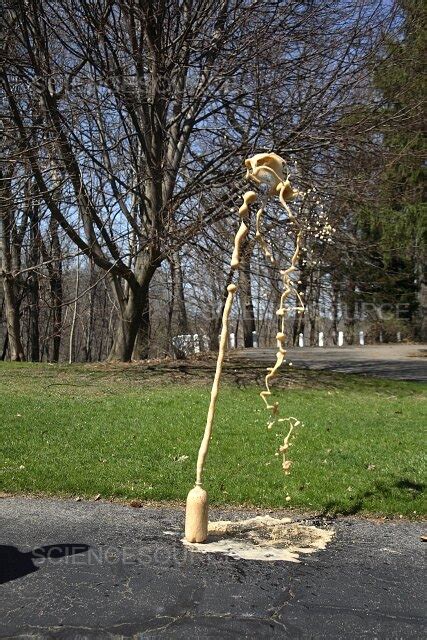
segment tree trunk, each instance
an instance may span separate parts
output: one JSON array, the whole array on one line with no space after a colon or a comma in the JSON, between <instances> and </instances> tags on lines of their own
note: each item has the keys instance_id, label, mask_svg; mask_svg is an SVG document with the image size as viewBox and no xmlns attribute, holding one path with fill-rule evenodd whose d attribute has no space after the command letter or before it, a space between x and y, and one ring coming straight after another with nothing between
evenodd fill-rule
<instances>
[{"instance_id":1,"label":"tree trunk","mask_svg":"<svg viewBox=\"0 0 427 640\"><path fill-rule=\"evenodd\" d=\"M144 359L148 357L149 337L149 281L140 286L135 292L135 287L129 289L128 299L123 309L117 325L111 350L108 359L110 361L118 361L127 362L131 361L136 344L136 340L138 335L137 351L134 355L139 359ZM138 337L139 329L141 329L141 333Z\"/></svg>"},{"instance_id":2,"label":"tree trunk","mask_svg":"<svg viewBox=\"0 0 427 640\"><path fill-rule=\"evenodd\" d=\"M0 360L3 361L6 359L7 352L8 348L8 332L6 331L3 344L2 352L0 356Z\"/></svg>"},{"instance_id":3,"label":"tree trunk","mask_svg":"<svg viewBox=\"0 0 427 640\"><path fill-rule=\"evenodd\" d=\"M92 359L93 329L94 321L94 305L95 301L96 287L94 283L94 265L92 260L89 260L89 289L88 293L89 303L88 322L87 327L84 350L85 354L85 361L89 363Z\"/></svg>"},{"instance_id":4,"label":"tree trunk","mask_svg":"<svg viewBox=\"0 0 427 640\"><path fill-rule=\"evenodd\" d=\"M299 333L304 335L305 323L305 315L306 311L305 310L299 313L295 313L293 328L292 344L295 346L299 343ZM300 279L301 283L298 287L299 292L303 294L304 308L306 307L306 297L308 284L306 270L302 261L300 259L298 269L299 267Z\"/></svg>"},{"instance_id":5,"label":"tree trunk","mask_svg":"<svg viewBox=\"0 0 427 640\"><path fill-rule=\"evenodd\" d=\"M301 333L304 337L305 325L305 310L298 313L297 312L294 318L292 342L293 346L299 345L299 336Z\"/></svg>"},{"instance_id":6,"label":"tree trunk","mask_svg":"<svg viewBox=\"0 0 427 640\"><path fill-rule=\"evenodd\" d=\"M28 279L28 290L29 312L29 329L30 351L30 357L32 362L40 362L40 345L39 322L39 285L36 271L32 271L30 276Z\"/></svg>"},{"instance_id":7,"label":"tree trunk","mask_svg":"<svg viewBox=\"0 0 427 640\"><path fill-rule=\"evenodd\" d=\"M49 250L41 239L40 244L43 259L46 263L49 278L50 298L50 310L48 322L51 336L53 349L52 362L58 362L59 360L62 331L62 312L63 298L62 267L61 246L58 233L58 223L52 215L49 223L50 245ZM43 343L41 358L43 358L43 353L46 349L46 356L49 361L49 353L50 349L47 340L47 334L48 328L46 328L46 334Z\"/></svg>"},{"instance_id":8,"label":"tree trunk","mask_svg":"<svg viewBox=\"0 0 427 640\"><path fill-rule=\"evenodd\" d=\"M242 248L239 275L239 297L242 315L242 325L244 344L245 348L253 347L253 334L256 330L254 311L251 288L251 243L245 242Z\"/></svg>"},{"instance_id":9,"label":"tree trunk","mask_svg":"<svg viewBox=\"0 0 427 640\"><path fill-rule=\"evenodd\" d=\"M316 321L317 319L315 314L314 313L310 315L309 319L310 329L309 338L309 342L310 346L315 346L316 344Z\"/></svg>"},{"instance_id":10,"label":"tree trunk","mask_svg":"<svg viewBox=\"0 0 427 640\"><path fill-rule=\"evenodd\" d=\"M21 361L25 360L24 351L21 339L19 310L20 304L16 289L16 278L12 275L13 267L19 270L19 253L21 245L16 236L17 232L10 209L12 202L10 190L10 180L2 179L1 195L2 197L2 208L0 214L0 250L3 273L2 276L3 283L5 312L10 359L14 361ZM15 255L15 265L13 265L13 255Z\"/></svg>"},{"instance_id":11,"label":"tree trunk","mask_svg":"<svg viewBox=\"0 0 427 640\"><path fill-rule=\"evenodd\" d=\"M335 282L332 287L332 296L331 300L332 312L332 336L333 344L337 346L338 340L338 315L339 293L339 287Z\"/></svg>"},{"instance_id":12,"label":"tree trunk","mask_svg":"<svg viewBox=\"0 0 427 640\"><path fill-rule=\"evenodd\" d=\"M212 304L208 329L208 333L210 348L210 350L214 351L218 351L219 347L219 334L221 327L221 316L215 313L213 305Z\"/></svg>"},{"instance_id":13,"label":"tree trunk","mask_svg":"<svg viewBox=\"0 0 427 640\"><path fill-rule=\"evenodd\" d=\"M416 256L416 278L418 282L418 314L420 318L419 328L417 337L423 343L427 342L427 291L426 268L426 253L423 246L419 256Z\"/></svg>"},{"instance_id":14,"label":"tree trunk","mask_svg":"<svg viewBox=\"0 0 427 640\"><path fill-rule=\"evenodd\" d=\"M3 283L5 299L5 312L8 336L10 357L11 361L24 361L25 357L21 339L20 330L19 305L16 297L13 277L7 274L3 278Z\"/></svg>"},{"instance_id":15,"label":"tree trunk","mask_svg":"<svg viewBox=\"0 0 427 640\"><path fill-rule=\"evenodd\" d=\"M168 323L168 337L173 338L172 332L176 335L185 335L189 334L188 320L185 303L183 276L179 252L174 252L172 256L169 260L171 273L172 293L170 304ZM173 344L173 353L177 359L182 359L186 357L186 353Z\"/></svg>"},{"instance_id":16,"label":"tree trunk","mask_svg":"<svg viewBox=\"0 0 427 640\"><path fill-rule=\"evenodd\" d=\"M171 273L172 279L172 311L177 333L177 335L185 334L189 333L188 319L186 310L184 288L183 275L179 253L175 252L170 260Z\"/></svg>"},{"instance_id":17,"label":"tree trunk","mask_svg":"<svg viewBox=\"0 0 427 640\"><path fill-rule=\"evenodd\" d=\"M4 299L3 278L2 273L2 247L0 244L0 298L1 302L0 315L0 346L2 342L3 346L0 356L0 361L6 360L5 359L7 351L8 341L8 336L7 329L4 322L4 312L5 308Z\"/></svg>"},{"instance_id":18,"label":"tree trunk","mask_svg":"<svg viewBox=\"0 0 427 640\"><path fill-rule=\"evenodd\" d=\"M420 304L421 321L420 332L420 338L423 343L427 343L427 284L423 281L420 286L420 290L419 294Z\"/></svg>"},{"instance_id":19,"label":"tree trunk","mask_svg":"<svg viewBox=\"0 0 427 640\"><path fill-rule=\"evenodd\" d=\"M62 273L62 268L61 247L58 232L58 222L51 216L50 226L51 246L51 252L52 256L55 260L51 265L49 273L51 299L52 305L53 341L53 351L52 362L58 362L59 360L62 331L62 312L63 296Z\"/></svg>"},{"instance_id":20,"label":"tree trunk","mask_svg":"<svg viewBox=\"0 0 427 640\"><path fill-rule=\"evenodd\" d=\"M29 330L30 352L31 361L36 362L40 362L40 343L39 320L40 311L39 308L39 284L38 275L35 267L29 274L27 285L29 309ZM39 261L39 251L40 249L38 208L30 203L30 210L29 214L30 220L30 241L29 266L36 267Z\"/></svg>"},{"instance_id":21,"label":"tree trunk","mask_svg":"<svg viewBox=\"0 0 427 640\"><path fill-rule=\"evenodd\" d=\"M355 320L356 302L356 298L355 291L356 285L354 281L350 279L347 286L345 313L344 321L345 327L345 338L348 345L353 345L355 337Z\"/></svg>"},{"instance_id":22,"label":"tree trunk","mask_svg":"<svg viewBox=\"0 0 427 640\"><path fill-rule=\"evenodd\" d=\"M310 328L309 341L310 346L316 346L317 342L317 334L319 322L319 305L321 282L321 277L320 273L316 271L311 274L310 281L310 288L308 306L308 316Z\"/></svg>"},{"instance_id":23,"label":"tree trunk","mask_svg":"<svg viewBox=\"0 0 427 640\"><path fill-rule=\"evenodd\" d=\"M53 341L53 347L52 362L58 362L59 360L62 331L62 301L63 297L62 278L61 268L54 271L50 280L50 286L52 302L52 312L53 334L52 343Z\"/></svg>"},{"instance_id":24,"label":"tree trunk","mask_svg":"<svg viewBox=\"0 0 427 640\"><path fill-rule=\"evenodd\" d=\"M126 289L126 294L121 281L117 276L112 276L111 281L112 287L119 306L120 316L115 332L112 346L107 361L115 361L130 362L133 356L137 359L146 359L149 353L150 331L150 320L149 305L150 283L157 269L160 265L159 253L156 247L151 247L150 251L144 250L139 252L135 261L135 266L134 270L135 278Z\"/></svg>"},{"instance_id":25,"label":"tree trunk","mask_svg":"<svg viewBox=\"0 0 427 640\"><path fill-rule=\"evenodd\" d=\"M107 292L105 288L103 291L103 301L102 306L103 304L101 319L101 329L99 337L98 354L97 360L101 362L103 351L103 342L105 333L108 329L107 310Z\"/></svg>"},{"instance_id":26,"label":"tree trunk","mask_svg":"<svg viewBox=\"0 0 427 640\"><path fill-rule=\"evenodd\" d=\"M147 290L147 294L144 298L142 306L141 319L136 338L132 355L132 359L137 360L144 360L149 357L150 337L150 311L149 290Z\"/></svg>"},{"instance_id":27,"label":"tree trunk","mask_svg":"<svg viewBox=\"0 0 427 640\"><path fill-rule=\"evenodd\" d=\"M79 254L77 257L76 275L75 284L75 297L73 313L69 341L69 365L75 360L76 353L75 352L75 330L77 317L78 301L79 293L80 271L80 265Z\"/></svg>"}]
</instances>

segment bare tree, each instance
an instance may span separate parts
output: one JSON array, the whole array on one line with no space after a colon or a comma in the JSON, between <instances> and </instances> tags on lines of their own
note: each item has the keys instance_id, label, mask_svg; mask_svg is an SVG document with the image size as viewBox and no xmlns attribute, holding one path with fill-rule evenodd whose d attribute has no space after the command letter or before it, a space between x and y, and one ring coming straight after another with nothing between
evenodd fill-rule
<instances>
[{"instance_id":1,"label":"bare tree","mask_svg":"<svg viewBox=\"0 0 427 640\"><path fill-rule=\"evenodd\" d=\"M242 186L241 161L254 150L274 148L289 159L291 169L302 191L316 186L321 201L332 205L331 214L338 228L345 212L350 219L359 205L371 201L381 162L351 162L352 158L381 157L381 140L377 134L385 116L371 81L377 64L375 54L393 24L395 7L381 1L286 3L275 0L249 4L243 0L184 0L126 1L18 0L7 4L3 20L7 48L3 76L8 105L7 130L18 151L9 153L25 179L12 188L21 202L28 201L31 220L27 232L27 311L34 358L37 354L36 343L41 343L44 358L49 339L53 341L53 361L59 360L64 333L69 338L66 314L75 297L70 281L75 275L75 256L64 278L64 246L74 246L69 255L81 254L79 312L75 325L76 358L102 357L114 336L109 357L116 360L147 357L153 336L164 330L161 351L167 351L172 331L191 332L198 323L195 275L211 311L206 329L215 345L225 284L230 280L225 258L228 238L237 220L230 210ZM256 321L263 326L266 339L275 332L273 275L263 266L254 284L250 237L240 272L243 340L249 346ZM311 266L302 264L301 281L313 303L330 295L332 262L326 263L310 290ZM348 232L334 259L343 261L342 277L335 279L335 316L347 290L344 281L351 268L346 247L357 239ZM286 221L281 219L275 239L277 256L285 261L290 248L286 241ZM157 290L170 281L167 304L158 298ZM4 277L18 279L19 266L8 264ZM23 194L23 184L31 184L34 202ZM19 299L8 297L19 322ZM303 328L303 317L294 323L294 336ZM313 337L320 313L314 303ZM36 338L38 324L51 324ZM166 317L163 324L157 322L163 308ZM48 315L39 300L46 296ZM13 220L8 228L15 234L18 228ZM156 327L150 327L150 317L156 318ZM182 268L184 254L190 268ZM170 268L169 281L162 266ZM98 324L95 309L103 314Z\"/></svg>"},{"instance_id":2,"label":"bare tree","mask_svg":"<svg viewBox=\"0 0 427 640\"><path fill-rule=\"evenodd\" d=\"M8 343L11 360L20 361L25 360L25 356L21 336L20 309L22 298L22 286L20 274L21 262L21 245L27 227L28 219L25 211L20 218L17 213L12 193L12 181L14 168L13 164L6 173L0 176L1 193L0 224L0 241L2 260L2 274Z\"/></svg>"}]
</instances>

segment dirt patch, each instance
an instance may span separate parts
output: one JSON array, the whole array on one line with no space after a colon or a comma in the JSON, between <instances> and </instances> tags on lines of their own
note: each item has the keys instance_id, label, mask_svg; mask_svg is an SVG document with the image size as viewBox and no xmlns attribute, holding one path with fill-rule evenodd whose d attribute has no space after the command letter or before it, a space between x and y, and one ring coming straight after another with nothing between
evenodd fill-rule
<instances>
[{"instance_id":1,"label":"dirt patch","mask_svg":"<svg viewBox=\"0 0 427 640\"><path fill-rule=\"evenodd\" d=\"M118 383L133 384L131 386L167 384L211 385L215 372L217 353L204 353L197 356L193 356L185 360L174 360L168 358L121 364L109 363L98 363L85 365L85 372L92 371L96 380L107 382L112 379ZM262 388L267 370L267 366L264 362L251 361L246 358L234 355L227 355L224 361L222 379L224 383L234 385L240 388L254 385ZM328 388L335 387L340 381L336 375L328 372L311 371L295 368L290 369L283 367L278 373L275 383L276 388L304 387Z\"/></svg>"},{"instance_id":2,"label":"dirt patch","mask_svg":"<svg viewBox=\"0 0 427 640\"><path fill-rule=\"evenodd\" d=\"M417 358L427 358L427 349L417 349L419 350L408 353L408 357Z\"/></svg>"}]
</instances>

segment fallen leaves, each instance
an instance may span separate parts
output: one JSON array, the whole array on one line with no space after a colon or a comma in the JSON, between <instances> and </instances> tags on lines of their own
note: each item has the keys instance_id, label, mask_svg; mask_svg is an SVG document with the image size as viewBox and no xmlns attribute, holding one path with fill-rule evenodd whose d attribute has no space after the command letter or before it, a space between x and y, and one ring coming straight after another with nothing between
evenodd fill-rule
<instances>
[{"instance_id":1,"label":"fallen leaves","mask_svg":"<svg viewBox=\"0 0 427 640\"><path fill-rule=\"evenodd\" d=\"M143 502L139 500L135 499L133 499L128 503L130 507L137 508L142 508L143 506Z\"/></svg>"}]
</instances>

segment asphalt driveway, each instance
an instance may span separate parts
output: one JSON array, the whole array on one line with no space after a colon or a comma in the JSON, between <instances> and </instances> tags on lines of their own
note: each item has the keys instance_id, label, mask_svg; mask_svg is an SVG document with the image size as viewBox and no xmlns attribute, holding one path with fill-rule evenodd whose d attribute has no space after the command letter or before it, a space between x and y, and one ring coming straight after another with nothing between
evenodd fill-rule
<instances>
[{"instance_id":1,"label":"asphalt driveway","mask_svg":"<svg viewBox=\"0 0 427 640\"><path fill-rule=\"evenodd\" d=\"M132 508L115 504L20 498L5 498L0 501L0 576L3 583L0 587L0 636L10 638L86 638L90 639L219 638L376 638L393 639L422 638L425 634L422 523L402 521L374 521L352 518L315 522L318 526L333 527L336 536L326 549L302 558L301 563L247 561L225 556L193 553L182 545L183 509ZM212 510L211 519L236 518L239 513Z\"/></svg>"},{"instance_id":2,"label":"asphalt driveway","mask_svg":"<svg viewBox=\"0 0 427 640\"><path fill-rule=\"evenodd\" d=\"M427 381L427 345L389 344L391 345L368 345L361 347L315 347L293 348L288 350L287 361L292 362L295 367L317 370L326 370L343 373L355 373L398 380ZM260 349L240 349L230 353L232 357L251 361L269 366L274 362L276 349L258 348Z\"/></svg>"}]
</instances>

